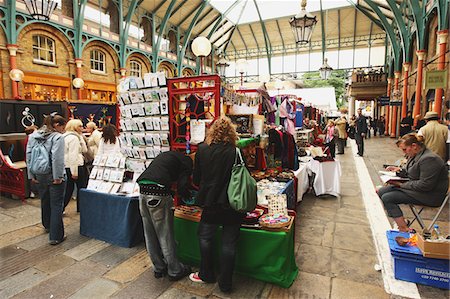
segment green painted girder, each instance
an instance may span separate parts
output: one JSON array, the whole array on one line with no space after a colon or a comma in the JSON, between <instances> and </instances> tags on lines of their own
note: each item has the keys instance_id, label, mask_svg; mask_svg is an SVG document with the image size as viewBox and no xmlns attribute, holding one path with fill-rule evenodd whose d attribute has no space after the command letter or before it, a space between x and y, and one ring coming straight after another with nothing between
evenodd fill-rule
<instances>
[{"instance_id":1,"label":"green painted girder","mask_svg":"<svg viewBox=\"0 0 450 299\"><path fill-rule=\"evenodd\" d=\"M449 8L450 4L449 0L436 0L437 7L438 13L438 29L441 30L449 29L449 23L450 15Z\"/></svg>"},{"instance_id":2,"label":"green painted girder","mask_svg":"<svg viewBox=\"0 0 450 299\"><path fill-rule=\"evenodd\" d=\"M203 7L204 9L205 0L202 0L199 4L192 9L186 16L186 17L182 19L179 23L174 26L178 27L182 25L185 21L189 19L190 15L197 11L198 13L198 9L201 7ZM192 25L192 20L191 23ZM209 2L208 0L207 2Z\"/></svg>"},{"instance_id":3,"label":"green painted girder","mask_svg":"<svg viewBox=\"0 0 450 299\"><path fill-rule=\"evenodd\" d=\"M367 10L356 3L352 0L347 0L347 2L351 4L355 9L362 13L373 22L380 28L384 30L384 28L380 21L379 20L374 18Z\"/></svg>"},{"instance_id":4,"label":"green painted girder","mask_svg":"<svg viewBox=\"0 0 450 299\"><path fill-rule=\"evenodd\" d=\"M209 41L213 44L218 41L218 40L224 36L229 32L233 30L234 30L235 27L237 27L237 26L233 26L232 24L232 26L227 29L228 30L223 31L223 34L218 36L213 40L211 40Z\"/></svg>"},{"instance_id":5,"label":"green painted girder","mask_svg":"<svg viewBox=\"0 0 450 299\"><path fill-rule=\"evenodd\" d=\"M211 37L216 31L219 25L226 16L243 0L237 0L222 14L221 14L219 18L216 22L214 26L210 31L207 36L208 39L212 38ZM243 9L242 9L237 23L239 23L240 17L242 16L242 12L245 7L247 3L246 1L244 4L244 5ZM233 36L230 36L230 40L231 38Z\"/></svg>"},{"instance_id":6,"label":"green painted girder","mask_svg":"<svg viewBox=\"0 0 450 299\"><path fill-rule=\"evenodd\" d=\"M210 9L203 14L204 15L200 17L197 21L198 25L199 24L205 19L205 17L209 16L209 15L214 9L212 6Z\"/></svg>"},{"instance_id":7,"label":"green painted girder","mask_svg":"<svg viewBox=\"0 0 450 299\"><path fill-rule=\"evenodd\" d=\"M385 33L386 32L394 54L395 62L395 67L396 71L401 71L401 65L402 63L400 55L400 48L396 38L396 36L393 30L392 24L388 22L386 17L385 16L380 10L377 5L371 0L366 0L366 2L377 15L379 18L384 28Z\"/></svg>"},{"instance_id":8,"label":"green painted girder","mask_svg":"<svg viewBox=\"0 0 450 299\"><path fill-rule=\"evenodd\" d=\"M213 23L222 21L221 15L217 15L216 17L212 19L209 23L198 31L200 36L203 32L213 24Z\"/></svg>"},{"instance_id":9,"label":"green painted girder","mask_svg":"<svg viewBox=\"0 0 450 299\"><path fill-rule=\"evenodd\" d=\"M202 1L200 8L199 6L196 13L191 21L191 22L185 34L184 39L183 45L179 56L178 57L178 74L182 73L181 72L181 67L183 59L185 55L186 49L189 43L192 32L194 28L197 23L198 19L203 11L207 6L209 4L210 0L205 0L207 1Z\"/></svg>"},{"instance_id":10,"label":"green painted girder","mask_svg":"<svg viewBox=\"0 0 450 299\"><path fill-rule=\"evenodd\" d=\"M157 14L156 13L166 2L166 0L162 0L157 6L151 13L153 14Z\"/></svg>"},{"instance_id":11,"label":"green painted girder","mask_svg":"<svg viewBox=\"0 0 450 299\"><path fill-rule=\"evenodd\" d=\"M409 3L412 9L412 12L416 28L415 32L416 34L417 50L425 50L426 40L426 5L420 5L421 1L415 0L408 0Z\"/></svg>"},{"instance_id":12,"label":"green painted girder","mask_svg":"<svg viewBox=\"0 0 450 299\"><path fill-rule=\"evenodd\" d=\"M402 45L403 58L404 62L408 62L410 63L412 58L411 51L411 40L410 31L406 24L402 13L394 0L387 0L387 2L391 9L395 17L395 21L400 32L400 34Z\"/></svg>"},{"instance_id":13,"label":"green painted girder","mask_svg":"<svg viewBox=\"0 0 450 299\"><path fill-rule=\"evenodd\" d=\"M251 25L251 23L248 24L249 27L255 42L258 48L259 48L259 44L254 33L253 29Z\"/></svg>"},{"instance_id":14,"label":"green painted girder","mask_svg":"<svg viewBox=\"0 0 450 299\"><path fill-rule=\"evenodd\" d=\"M271 72L271 56L272 48L270 40L266 29L265 24L261 16L261 14L257 3L256 0L253 0L255 6L259 17L261 27L262 27L264 38L266 49L267 57L268 61L269 75Z\"/></svg>"},{"instance_id":15,"label":"green painted girder","mask_svg":"<svg viewBox=\"0 0 450 299\"><path fill-rule=\"evenodd\" d=\"M325 56L326 47L325 38L325 20L322 5L322 0L320 0L320 8L321 24L321 28L322 46L322 62L324 62ZM355 12L355 24L356 22L356 10ZM356 28L354 28L355 34L356 32Z\"/></svg>"},{"instance_id":16,"label":"green painted girder","mask_svg":"<svg viewBox=\"0 0 450 299\"><path fill-rule=\"evenodd\" d=\"M128 36L129 36L129 31L131 23L132 17L138 5L139 0L131 0L130 6L129 6L126 17L125 18L125 24L122 30L120 37L120 43L121 49L119 57L119 60L120 68L125 68L126 64L126 61L129 56L130 55L126 53ZM120 24L119 24L121 28L124 25ZM122 9L119 10L122 11Z\"/></svg>"},{"instance_id":17,"label":"green painted girder","mask_svg":"<svg viewBox=\"0 0 450 299\"><path fill-rule=\"evenodd\" d=\"M168 7L166 11L166 13L161 23L157 41L156 40L156 45L154 42L152 45L153 57L158 57L158 55L161 43L162 37L164 33L167 24L175 5L176 1L177 0L171 0L171 2ZM157 64L158 62L156 58L155 60L154 58L152 67L155 71L157 68ZM153 22L154 22L154 13L152 18ZM154 23L153 24L152 28L154 28ZM156 8L155 11L157 10Z\"/></svg>"},{"instance_id":18,"label":"green painted girder","mask_svg":"<svg viewBox=\"0 0 450 299\"><path fill-rule=\"evenodd\" d=\"M248 48L246 44L245 40L242 35L240 30L239 30L238 26L235 26L236 29L241 39L246 50L247 52L248 50ZM223 45L225 43L221 43L223 44L219 46L219 47ZM255 40L256 42L256 39Z\"/></svg>"}]
</instances>

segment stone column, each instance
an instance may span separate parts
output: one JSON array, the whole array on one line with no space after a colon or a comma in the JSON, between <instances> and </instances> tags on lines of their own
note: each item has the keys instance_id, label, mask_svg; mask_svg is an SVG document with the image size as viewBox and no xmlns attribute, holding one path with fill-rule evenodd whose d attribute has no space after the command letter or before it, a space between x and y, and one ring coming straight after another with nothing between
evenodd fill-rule
<instances>
[{"instance_id":1,"label":"stone column","mask_svg":"<svg viewBox=\"0 0 450 299\"><path fill-rule=\"evenodd\" d=\"M9 54L10 70L18 68L17 67L17 63L16 58L18 47L18 45L12 44L8 44L7 47ZM19 90L18 85L19 87L19 82L18 82L11 80L12 92L12 97L15 99L20 99Z\"/></svg>"},{"instance_id":2,"label":"stone column","mask_svg":"<svg viewBox=\"0 0 450 299\"><path fill-rule=\"evenodd\" d=\"M402 102L402 109L401 116L402 118L406 117L407 113L407 109L408 109L407 105L408 99L408 79L410 66L411 64L407 62L406 61L403 65L404 76L403 77L403 83Z\"/></svg>"},{"instance_id":3,"label":"stone column","mask_svg":"<svg viewBox=\"0 0 450 299\"><path fill-rule=\"evenodd\" d=\"M445 58L447 42L448 34L448 30L442 30L437 32L438 41L439 45L439 49L438 56L439 54L437 69L440 70L444 70L445 68ZM442 88L435 90L435 96L434 107L433 111L437 112L440 118L441 115L442 105L443 90Z\"/></svg>"},{"instance_id":4,"label":"stone column","mask_svg":"<svg viewBox=\"0 0 450 299\"><path fill-rule=\"evenodd\" d=\"M394 138L396 137L397 119L398 107L396 106L392 106L391 113L391 120L390 133L390 137ZM399 83L399 78L401 74L401 72L399 71L395 71L394 74L394 97L397 93L398 95Z\"/></svg>"},{"instance_id":5,"label":"stone column","mask_svg":"<svg viewBox=\"0 0 450 299\"><path fill-rule=\"evenodd\" d=\"M386 110L385 117L385 130L384 135L389 135L390 119L390 105L386 105L388 106L385 106ZM391 95L391 91L393 78L388 78L387 95L389 98Z\"/></svg>"},{"instance_id":6,"label":"stone column","mask_svg":"<svg viewBox=\"0 0 450 299\"><path fill-rule=\"evenodd\" d=\"M426 56L426 50L419 50L415 52L418 57L417 72L416 82L415 101L413 111L414 122L414 126L416 126L418 120L415 116L420 115L420 109L422 94L423 69L423 63Z\"/></svg>"}]
</instances>

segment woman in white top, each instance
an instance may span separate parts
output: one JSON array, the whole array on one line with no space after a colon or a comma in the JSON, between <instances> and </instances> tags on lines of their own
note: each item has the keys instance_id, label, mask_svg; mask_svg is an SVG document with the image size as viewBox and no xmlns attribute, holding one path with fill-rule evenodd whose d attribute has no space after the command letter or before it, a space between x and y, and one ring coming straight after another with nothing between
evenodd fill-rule
<instances>
[{"instance_id":1,"label":"woman in white top","mask_svg":"<svg viewBox=\"0 0 450 299\"><path fill-rule=\"evenodd\" d=\"M102 132L102 137L99 144L97 155L111 155L109 154L117 155L121 153L121 149L120 145L119 140L117 137L118 135L118 131L115 125L109 124L104 127L103 128Z\"/></svg>"},{"instance_id":2,"label":"woman in white top","mask_svg":"<svg viewBox=\"0 0 450 299\"><path fill-rule=\"evenodd\" d=\"M86 188L87 182L87 176L84 164L84 159L83 154L87 153L87 147L82 134L83 125L80 119L73 119L68 121L66 127L66 131L63 136L65 141L65 153L64 160L67 177L67 181L64 200L64 208L68 205L74 189L74 184L77 184L77 212L79 212L79 190L82 188Z\"/></svg>"}]
</instances>

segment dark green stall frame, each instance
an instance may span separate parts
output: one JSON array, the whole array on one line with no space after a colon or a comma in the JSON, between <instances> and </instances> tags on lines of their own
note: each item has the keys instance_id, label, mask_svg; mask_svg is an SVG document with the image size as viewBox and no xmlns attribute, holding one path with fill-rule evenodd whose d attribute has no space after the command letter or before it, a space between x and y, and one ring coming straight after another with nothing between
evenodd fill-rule
<instances>
[{"instance_id":1,"label":"dark green stall frame","mask_svg":"<svg viewBox=\"0 0 450 299\"><path fill-rule=\"evenodd\" d=\"M275 284L282 287L289 288L297 276L298 270L295 262L294 249L294 232L293 225L289 232L273 232L260 230L241 228L237 251L235 272L253 278ZM177 243L178 257L184 262L193 265L200 265L200 253L197 232L199 223L175 217L175 236ZM216 241L220 241L221 229L216 237ZM220 254L217 248L216 255Z\"/></svg>"}]
</instances>

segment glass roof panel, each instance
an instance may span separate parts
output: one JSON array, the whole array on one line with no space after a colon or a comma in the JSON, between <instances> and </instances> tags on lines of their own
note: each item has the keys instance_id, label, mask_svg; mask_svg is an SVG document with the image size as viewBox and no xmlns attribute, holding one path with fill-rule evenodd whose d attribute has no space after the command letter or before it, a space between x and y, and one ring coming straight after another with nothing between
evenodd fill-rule
<instances>
[{"instance_id":1,"label":"glass roof panel","mask_svg":"<svg viewBox=\"0 0 450 299\"><path fill-rule=\"evenodd\" d=\"M272 19L296 15L301 10L301 0L256 0L261 16L263 20ZM242 10L242 16L239 21L239 24L251 23L259 21L259 17L253 0L241 0L225 17L236 25ZM223 14L238 0L211 0L210 4L220 12ZM322 6L324 10L342 7L346 7L352 5L346 0L322 0ZM307 2L306 11L311 12L320 11L320 0L309 0Z\"/></svg>"}]
</instances>

